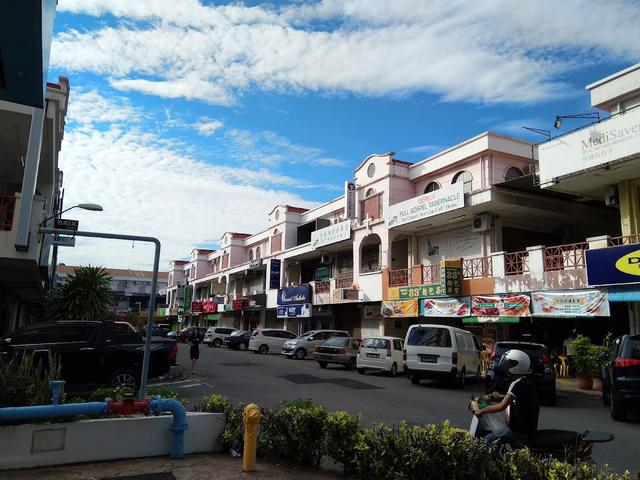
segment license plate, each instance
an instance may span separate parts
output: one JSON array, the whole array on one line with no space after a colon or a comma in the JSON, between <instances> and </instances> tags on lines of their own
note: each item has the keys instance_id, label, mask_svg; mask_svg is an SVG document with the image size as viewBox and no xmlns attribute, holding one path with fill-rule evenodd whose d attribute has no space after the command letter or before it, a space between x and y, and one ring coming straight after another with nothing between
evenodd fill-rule
<instances>
[{"instance_id":1,"label":"license plate","mask_svg":"<svg viewBox=\"0 0 640 480\"><path fill-rule=\"evenodd\" d=\"M366 353L366 358L379 358L380 356L379 354L371 353Z\"/></svg>"},{"instance_id":2,"label":"license plate","mask_svg":"<svg viewBox=\"0 0 640 480\"><path fill-rule=\"evenodd\" d=\"M331 356L329 355L320 355L320 358L324 360L330 360L331 358Z\"/></svg>"},{"instance_id":3,"label":"license plate","mask_svg":"<svg viewBox=\"0 0 640 480\"><path fill-rule=\"evenodd\" d=\"M437 356L435 355L422 355L424 356L420 356L420 362L425 363L436 363L437 359Z\"/></svg>"}]
</instances>

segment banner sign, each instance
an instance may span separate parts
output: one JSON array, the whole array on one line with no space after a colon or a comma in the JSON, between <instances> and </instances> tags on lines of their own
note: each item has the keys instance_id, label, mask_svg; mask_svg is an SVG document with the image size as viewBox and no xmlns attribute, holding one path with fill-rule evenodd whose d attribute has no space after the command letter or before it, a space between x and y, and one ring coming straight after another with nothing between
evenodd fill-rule
<instances>
[{"instance_id":1,"label":"banner sign","mask_svg":"<svg viewBox=\"0 0 640 480\"><path fill-rule=\"evenodd\" d=\"M311 233L311 246L314 248L318 248L327 245L350 239L351 237L351 220L347 220L316 230Z\"/></svg>"},{"instance_id":2,"label":"banner sign","mask_svg":"<svg viewBox=\"0 0 640 480\"><path fill-rule=\"evenodd\" d=\"M192 299L193 287L189 285L185 286L184 289L183 314L189 314L190 312L191 305Z\"/></svg>"},{"instance_id":3,"label":"banner sign","mask_svg":"<svg viewBox=\"0 0 640 480\"><path fill-rule=\"evenodd\" d=\"M307 303L303 304L293 304L282 306L277 306L277 318L311 318L311 305Z\"/></svg>"},{"instance_id":4,"label":"banner sign","mask_svg":"<svg viewBox=\"0 0 640 480\"><path fill-rule=\"evenodd\" d=\"M201 302L195 301L191 303L191 309L192 313L202 313L203 311L203 303Z\"/></svg>"},{"instance_id":5,"label":"banner sign","mask_svg":"<svg viewBox=\"0 0 640 480\"><path fill-rule=\"evenodd\" d=\"M237 300L232 300L231 306L233 311L237 311L242 310L245 303L244 299L235 299Z\"/></svg>"},{"instance_id":6,"label":"banner sign","mask_svg":"<svg viewBox=\"0 0 640 480\"><path fill-rule=\"evenodd\" d=\"M463 182L458 182L454 184L410 199L390 206L387 211L386 221L388 228L392 228L444 213L464 207L464 187Z\"/></svg>"},{"instance_id":7,"label":"banner sign","mask_svg":"<svg viewBox=\"0 0 640 480\"><path fill-rule=\"evenodd\" d=\"M471 316L494 316L517 317L527 317L531 315L529 310L531 301L529 295L523 294L501 294L503 295L483 296L475 296L471 297Z\"/></svg>"},{"instance_id":8,"label":"banner sign","mask_svg":"<svg viewBox=\"0 0 640 480\"><path fill-rule=\"evenodd\" d=\"M393 287L389 288L388 297L394 299L427 298L431 297L454 296L460 295L462 274L461 270L462 264L462 260L444 260L440 262L440 284L418 285L402 287Z\"/></svg>"},{"instance_id":9,"label":"banner sign","mask_svg":"<svg viewBox=\"0 0 640 480\"><path fill-rule=\"evenodd\" d=\"M640 245L627 245L598 249L590 249L586 250L586 261L588 285L605 285L631 283L640 283Z\"/></svg>"},{"instance_id":10,"label":"banner sign","mask_svg":"<svg viewBox=\"0 0 640 480\"><path fill-rule=\"evenodd\" d=\"M256 269L262 266L263 262L262 258L257 258L259 259L255 259L249 262L248 269Z\"/></svg>"},{"instance_id":11,"label":"banner sign","mask_svg":"<svg viewBox=\"0 0 640 480\"><path fill-rule=\"evenodd\" d=\"M221 310L226 312L230 312L233 311L233 307L232 304L223 304Z\"/></svg>"},{"instance_id":12,"label":"banner sign","mask_svg":"<svg viewBox=\"0 0 640 480\"><path fill-rule=\"evenodd\" d=\"M227 284L225 283L211 283L210 286L210 291L211 295L224 295L226 294L226 290Z\"/></svg>"},{"instance_id":13,"label":"banner sign","mask_svg":"<svg viewBox=\"0 0 640 480\"><path fill-rule=\"evenodd\" d=\"M532 310L534 316L571 317L610 316L608 297L606 292L598 290L585 290L583 291L547 292L536 292L532 293Z\"/></svg>"},{"instance_id":14,"label":"banner sign","mask_svg":"<svg viewBox=\"0 0 640 480\"><path fill-rule=\"evenodd\" d=\"M384 317L417 317L419 312L418 303L419 303L417 299L411 300L383 300L382 305L381 312Z\"/></svg>"},{"instance_id":15,"label":"banner sign","mask_svg":"<svg viewBox=\"0 0 640 480\"><path fill-rule=\"evenodd\" d=\"M214 313L218 311L218 304L210 300L206 300L202 302L202 311L205 313Z\"/></svg>"},{"instance_id":16,"label":"banner sign","mask_svg":"<svg viewBox=\"0 0 640 480\"><path fill-rule=\"evenodd\" d=\"M356 186L355 181L345 181L345 219L354 219L356 216L356 198L355 200L356 192Z\"/></svg>"},{"instance_id":17,"label":"banner sign","mask_svg":"<svg viewBox=\"0 0 640 480\"><path fill-rule=\"evenodd\" d=\"M281 259L270 259L269 276L269 289L279 289L281 281Z\"/></svg>"},{"instance_id":18,"label":"banner sign","mask_svg":"<svg viewBox=\"0 0 640 480\"><path fill-rule=\"evenodd\" d=\"M490 316L484 316L480 317L467 317L462 320L463 324L473 324L496 323L519 323L520 317Z\"/></svg>"},{"instance_id":19,"label":"banner sign","mask_svg":"<svg viewBox=\"0 0 640 480\"><path fill-rule=\"evenodd\" d=\"M470 297L461 297L459 298L436 298L420 299L420 316L433 317L465 317L469 315L470 311Z\"/></svg>"},{"instance_id":20,"label":"banner sign","mask_svg":"<svg viewBox=\"0 0 640 480\"><path fill-rule=\"evenodd\" d=\"M305 284L299 286L283 288L278 290L277 304L282 305L307 303L311 303L311 289L309 284Z\"/></svg>"}]
</instances>

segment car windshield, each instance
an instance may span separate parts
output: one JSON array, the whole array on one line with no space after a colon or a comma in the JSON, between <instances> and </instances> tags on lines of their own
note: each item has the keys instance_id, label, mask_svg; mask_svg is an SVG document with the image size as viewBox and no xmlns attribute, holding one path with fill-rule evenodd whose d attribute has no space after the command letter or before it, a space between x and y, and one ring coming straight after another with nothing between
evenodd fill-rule
<instances>
[{"instance_id":1,"label":"car windshield","mask_svg":"<svg viewBox=\"0 0 640 480\"><path fill-rule=\"evenodd\" d=\"M629 342L630 340L629 349L629 358L632 359L640 359L640 337L630 337Z\"/></svg>"},{"instance_id":2,"label":"car windshield","mask_svg":"<svg viewBox=\"0 0 640 480\"><path fill-rule=\"evenodd\" d=\"M388 348L388 342L390 342L386 339L376 338L366 338L363 342L362 346L366 348L369 348L384 349Z\"/></svg>"},{"instance_id":3,"label":"car windshield","mask_svg":"<svg viewBox=\"0 0 640 480\"><path fill-rule=\"evenodd\" d=\"M407 342L409 346L417 346L440 347L450 348L452 346L451 337L448 329L435 327L418 327L413 329L412 329Z\"/></svg>"},{"instance_id":4,"label":"car windshield","mask_svg":"<svg viewBox=\"0 0 640 480\"><path fill-rule=\"evenodd\" d=\"M499 357L509 350L518 350L522 351L528 355L532 359L541 359L546 349L543 345L530 344L522 343L512 343L507 342L503 343L499 343L495 345L496 357Z\"/></svg>"},{"instance_id":5,"label":"car windshield","mask_svg":"<svg viewBox=\"0 0 640 480\"><path fill-rule=\"evenodd\" d=\"M305 339L309 337L315 333L313 332L308 332L304 333L296 338L299 339Z\"/></svg>"},{"instance_id":6,"label":"car windshield","mask_svg":"<svg viewBox=\"0 0 640 480\"><path fill-rule=\"evenodd\" d=\"M324 342L324 345L331 346L347 346L349 343L350 339L347 337L333 337Z\"/></svg>"},{"instance_id":7,"label":"car windshield","mask_svg":"<svg viewBox=\"0 0 640 480\"><path fill-rule=\"evenodd\" d=\"M236 336L241 335L245 333L247 333L247 332L240 330L238 330L233 332L232 331L231 336Z\"/></svg>"}]
</instances>

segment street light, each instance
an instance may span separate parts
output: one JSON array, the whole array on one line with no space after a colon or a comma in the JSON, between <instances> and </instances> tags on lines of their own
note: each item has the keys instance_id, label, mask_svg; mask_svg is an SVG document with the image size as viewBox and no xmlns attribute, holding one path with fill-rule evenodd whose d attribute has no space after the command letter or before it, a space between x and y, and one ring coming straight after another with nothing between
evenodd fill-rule
<instances>
[{"instance_id":1,"label":"street light","mask_svg":"<svg viewBox=\"0 0 640 480\"><path fill-rule=\"evenodd\" d=\"M597 119L598 123L600 121L600 117L599 112L589 112L585 113L568 115L557 115L554 124L555 129L560 129L561 123L562 123L562 119L566 118L573 119Z\"/></svg>"}]
</instances>

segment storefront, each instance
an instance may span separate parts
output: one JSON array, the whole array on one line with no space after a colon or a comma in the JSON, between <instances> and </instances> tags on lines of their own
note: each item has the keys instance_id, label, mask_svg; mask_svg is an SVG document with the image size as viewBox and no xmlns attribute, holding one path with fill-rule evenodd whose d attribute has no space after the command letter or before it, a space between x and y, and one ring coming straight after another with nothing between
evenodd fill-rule
<instances>
[{"instance_id":1,"label":"storefront","mask_svg":"<svg viewBox=\"0 0 640 480\"><path fill-rule=\"evenodd\" d=\"M313 316L313 309L311 303L312 299L311 288L309 284L305 284L299 286L282 288L278 290L278 294L277 301L278 305L276 312L277 318L283 319L283 328L299 335L309 330L316 328Z\"/></svg>"}]
</instances>

